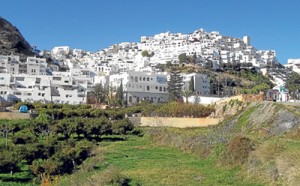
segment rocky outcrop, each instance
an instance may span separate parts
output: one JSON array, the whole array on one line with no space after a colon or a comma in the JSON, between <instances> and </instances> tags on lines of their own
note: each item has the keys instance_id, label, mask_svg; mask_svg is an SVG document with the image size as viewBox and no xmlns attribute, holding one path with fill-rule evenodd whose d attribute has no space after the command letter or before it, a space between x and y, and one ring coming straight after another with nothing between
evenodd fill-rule
<instances>
[{"instance_id":1,"label":"rocky outcrop","mask_svg":"<svg viewBox=\"0 0 300 186\"><path fill-rule=\"evenodd\" d=\"M227 119L225 118L231 117L239 113L243 110L244 110L247 105L248 104L237 99L232 99L222 102L218 103L216 107L215 105L215 112L214 112L208 117L213 118L219 118L222 120Z\"/></svg>"},{"instance_id":2,"label":"rocky outcrop","mask_svg":"<svg viewBox=\"0 0 300 186\"><path fill-rule=\"evenodd\" d=\"M24 38L17 28L11 24L11 23L4 19L5 18L0 17L0 55L6 55L15 54L29 56L35 54L32 52L32 48L30 45Z\"/></svg>"}]
</instances>

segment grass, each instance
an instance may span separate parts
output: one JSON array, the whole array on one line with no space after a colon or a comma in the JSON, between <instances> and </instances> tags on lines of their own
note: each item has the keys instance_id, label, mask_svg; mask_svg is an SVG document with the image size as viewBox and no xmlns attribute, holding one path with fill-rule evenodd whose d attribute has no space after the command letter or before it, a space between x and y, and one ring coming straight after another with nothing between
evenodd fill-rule
<instances>
[{"instance_id":1,"label":"grass","mask_svg":"<svg viewBox=\"0 0 300 186\"><path fill-rule=\"evenodd\" d=\"M36 185L31 181L34 177L34 175L30 173L28 165L24 164L22 165L21 166L21 170L11 175L10 173L0 173L0 185L7 186L20 186L18 185L27 186L32 186Z\"/></svg>"},{"instance_id":2,"label":"grass","mask_svg":"<svg viewBox=\"0 0 300 186\"><path fill-rule=\"evenodd\" d=\"M123 141L109 142L102 142L100 148L104 156L104 160L96 165L97 169L92 172L83 174L77 174L80 176L79 180L89 180L90 177L94 177L101 176L109 167L113 167L119 170L122 175L130 180L129 184L132 185L208 185L260 185L257 183L247 183L239 173L239 168L225 168L217 165L217 159L215 158L200 159L193 155L185 153L175 148L158 145L154 143L147 137L129 136L127 140ZM70 177L62 180L62 182L58 185L72 185L71 178Z\"/></svg>"},{"instance_id":3,"label":"grass","mask_svg":"<svg viewBox=\"0 0 300 186\"><path fill-rule=\"evenodd\" d=\"M254 106L248 109L243 113L242 114L238 119L237 121L237 125L235 127L235 131L237 132L243 130L243 128L247 126L249 123L249 118L252 113L257 109L257 106Z\"/></svg>"}]
</instances>

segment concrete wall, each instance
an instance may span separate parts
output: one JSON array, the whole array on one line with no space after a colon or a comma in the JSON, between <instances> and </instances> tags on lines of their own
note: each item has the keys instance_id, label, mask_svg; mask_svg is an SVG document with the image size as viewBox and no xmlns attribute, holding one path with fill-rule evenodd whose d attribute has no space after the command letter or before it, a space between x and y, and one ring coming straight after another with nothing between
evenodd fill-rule
<instances>
[{"instance_id":1,"label":"concrete wall","mask_svg":"<svg viewBox=\"0 0 300 186\"><path fill-rule=\"evenodd\" d=\"M205 127L211 125L215 125L219 123L220 119L218 118L181 118L161 117L141 117L141 125L139 126L165 126L182 128L193 127Z\"/></svg>"},{"instance_id":2,"label":"concrete wall","mask_svg":"<svg viewBox=\"0 0 300 186\"><path fill-rule=\"evenodd\" d=\"M216 97L200 96L191 96L191 98L190 96L188 100L190 104L191 103L196 103L208 105L208 104L212 104L219 101L223 99L224 98ZM183 99L184 103L186 100L186 99L184 96Z\"/></svg>"}]
</instances>

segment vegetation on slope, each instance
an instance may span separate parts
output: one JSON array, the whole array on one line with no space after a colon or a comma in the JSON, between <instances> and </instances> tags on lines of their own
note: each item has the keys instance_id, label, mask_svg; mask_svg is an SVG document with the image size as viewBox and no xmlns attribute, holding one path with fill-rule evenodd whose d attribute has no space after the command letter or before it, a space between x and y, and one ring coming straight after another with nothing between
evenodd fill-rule
<instances>
[{"instance_id":1,"label":"vegetation on slope","mask_svg":"<svg viewBox=\"0 0 300 186\"><path fill-rule=\"evenodd\" d=\"M114 135L102 134L98 136L93 132L89 139L84 133L77 134L76 130L68 134L69 126L76 126L77 119L72 119L72 114L82 117L83 110L79 109L70 115L65 113L64 118L53 124L58 133L57 144L53 147L55 152L41 150L49 154L42 153L46 158L35 159L30 156L22 156L20 162L0 174L2 183L14 185L28 183L35 177L34 172L41 173L37 176L47 176L38 171L45 170L53 171L50 175L62 175L61 169L51 169L59 166L70 157L76 157L71 155L86 144L91 143L98 144L89 151L89 155L83 159L72 168L71 174L60 177L52 177L52 184L59 185L299 185L300 165L299 161L300 153L299 106L295 103L275 103L271 102L251 103L245 109L238 112L229 111L234 108L242 109L246 106L237 101L232 101L220 109L225 113L233 112L236 116L226 115L225 120L220 125L203 128L189 128L185 129L167 128L141 128L144 134L143 136L140 130L135 130L131 133L140 135L125 135L127 130L117 130L112 128ZM8 147L10 151L5 150L5 138L0 139L2 151L2 163L11 159L6 157L18 157L21 144L14 144L24 142L22 152L34 152L42 147L33 145L37 142L45 148L51 147L53 140L49 137L47 142L46 136L35 136L34 129L37 123L23 123L20 129L25 131L27 125L32 127L32 135L19 134L18 132L9 134ZM101 115L85 114L86 118L81 118L87 126L95 126L87 124L89 119L94 123L99 117L111 117L117 124L123 120L100 110ZM142 108L130 108L132 112L141 111L147 107ZM34 121L44 123L41 118ZM57 109L65 110L57 105ZM63 131L59 126L66 127ZM6 120L1 126L6 126ZM14 174L9 174L12 169Z\"/></svg>"}]
</instances>

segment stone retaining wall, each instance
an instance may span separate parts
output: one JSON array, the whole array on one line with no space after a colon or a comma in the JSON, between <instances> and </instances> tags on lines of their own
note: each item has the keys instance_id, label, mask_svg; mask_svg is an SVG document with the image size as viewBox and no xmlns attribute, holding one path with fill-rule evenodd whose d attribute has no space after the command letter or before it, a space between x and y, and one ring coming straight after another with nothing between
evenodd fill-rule
<instances>
[{"instance_id":1,"label":"stone retaining wall","mask_svg":"<svg viewBox=\"0 0 300 186\"><path fill-rule=\"evenodd\" d=\"M211 125L215 125L219 123L220 119L218 118L180 118L162 117L141 117L141 122L140 126L161 126L176 127L180 128L195 127L205 127Z\"/></svg>"}]
</instances>

